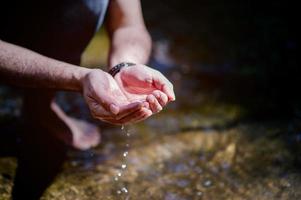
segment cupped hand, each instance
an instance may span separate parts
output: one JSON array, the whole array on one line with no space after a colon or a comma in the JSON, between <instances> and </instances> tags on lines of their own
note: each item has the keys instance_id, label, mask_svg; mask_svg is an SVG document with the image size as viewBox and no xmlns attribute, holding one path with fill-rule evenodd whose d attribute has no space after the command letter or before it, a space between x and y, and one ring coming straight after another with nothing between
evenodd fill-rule
<instances>
[{"instance_id":1,"label":"cupped hand","mask_svg":"<svg viewBox=\"0 0 301 200\"><path fill-rule=\"evenodd\" d=\"M123 93L120 89L116 82L111 75L101 70L94 69L85 75L82 81L83 95L93 117L100 120L113 124L118 125L123 125L131 123L135 123L143 120L149 117L153 113L146 107L149 107L148 103L144 101L130 101Z\"/></svg>"},{"instance_id":2,"label":"cupped hand","mask_svg":"<svg viewBox=\"0 0 301 200\"><path fill-rule=\"evenodd\" d=\"M140 100L141 101L145 100L149 103L149 107L153 113L161 111L164 106L169 102L175 100L175 95L172 83L160 72L144 65L135 65L131 66L122 68L120 72L115 75L115 79L119 86L122 91L129 100L132 101Z\"/></svg>"}]
</instances>

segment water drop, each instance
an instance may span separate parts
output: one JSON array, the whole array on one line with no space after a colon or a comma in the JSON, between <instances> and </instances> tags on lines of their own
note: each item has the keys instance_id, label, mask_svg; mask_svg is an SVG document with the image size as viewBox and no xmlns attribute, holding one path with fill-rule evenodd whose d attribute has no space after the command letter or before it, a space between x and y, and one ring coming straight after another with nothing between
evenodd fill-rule
<instances>
[{"instance_id":1,"label":"water drop","mask_svg":"<svg viewBox=\"0 0 301 200\"><path fill-rule=\"evenodd\" d=\"M126 167L126 164L122 164L121 167L123 169L127 168Z\"/></svg>"},{"instance_id":2,"label":"water drop","mask_svg":"<svg viewBox=\"0 0 301 200\"><path fill-rule=\"evenodd\" d=\"M122 125L121 128L121 130L124 130L124 125Z\"/></svg>"},{"instance_id":3,"label":"water drop","mask_svg":"<svg viewBox=\"0 0 301 200\"><path fill-rule=\"evenodd\" d=\"M122 174L121 172L117 172L119 173L116 175L120 177Z\"/></svg>"},{"instance_id":4,"label":"water drop","mask_svg":"<svg viewBox=\"0 0 301 200\"><path fill-rule=\"evenodd\" d=\"M210 187L212 185L212 181L211 180L207 180L202 184L206 187Z\"/></svg>"},{"instance_id":5,"label":"water drop","mask_svg":"<svg viewBox=\"0 0 301 200\"><path fill-rule=\"evenodd\" d=\"M117 194L121 194L121 191L119 190L117 190Z\"/></svg>"},{"instance_id":6,"label":"water drop","mask_svg":"<svg viewBox=\"0 0 301 200\"><path fill-rule=\"evenodd\" d=\"M126 150L123 154L124 158L125 157L129 154L128 153Z\"/></svg>"},{"instance_id":7,"label":"water drop","mask_svg":"<svg viewBox=\"0 0 301 200\"><path fill-rule=\"evenodd\" d=\"M198 191L197 194L197 196L202 196L204 194L200 191Z\"/></svg>"},{"instance_id":8,"label":"water drop","mask_svg":"<svg viewBox=\"0 0 301 200\"><path fill-rule=\"evenodd\" d=\"M128 191L124 186L121 190L122 192L127 193L128 193Z\"/></svg>"},{"instance_id":9,"label":"water drop","mask_svg":"<svg viewBox=\"0 0 301 200\"><path fill-rule=\"evenodd\" d=\"M119 180L118 177L114 177L114 180L117 181Z\"/></svg>"},{"instance_id":10,"label":"water drop","mask_svg":"<svg viewBox=\"0 0 301 200\"><path fill-rule=\"evenodd\" d=\"M127 143L126 146L127 147L131 146Z\"/></svg>"}]
</instances>

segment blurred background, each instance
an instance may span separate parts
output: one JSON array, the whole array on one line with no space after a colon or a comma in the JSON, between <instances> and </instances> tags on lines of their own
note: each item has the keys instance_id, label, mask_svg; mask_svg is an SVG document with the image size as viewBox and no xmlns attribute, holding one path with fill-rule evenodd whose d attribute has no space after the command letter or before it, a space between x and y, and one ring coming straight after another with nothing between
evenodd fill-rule
<instances>
[{"instance_id":1,"label":"blurred background","mask_svg":"<svg viewBox=\"0 0 301 200\"><path fill-rule=\"evenodd\" d=\"M144 19L153 39L153 50L149 65L165 74L175 86L177 100L160 113L141 123L122 129L92 120L80 94L61 92L57 95L57 100L68 114L97 123L102 129L102 144L95 148L84 152L69 150L63 169L45 193L42 199L163 199L168 200L201 199L301 199L300 155L301 127L300 68L297 64L297 31L296 6L288 2L280 1L265 2L253 1L222 1L218 0L202 1L188 0L184 1L150 0L142 0ZM18 121L22 99L17 89L6 86L0 86L0 122L5 129L0 130L15 133L4 137L14 150L18 142L18 131L7 126ZM105 30L101 29L94 37L82 58L82 66L89 67L105 66L109 43ZM17 165L15 157L2 156L0 160L0 199L9 199L15 169ZM123 174L117 182L113 179L121 170ZM125 160L122 155L126 150L130 154ZM125 163L129 166L124 171L121 165Z\"/></svg>"}]
</instances>

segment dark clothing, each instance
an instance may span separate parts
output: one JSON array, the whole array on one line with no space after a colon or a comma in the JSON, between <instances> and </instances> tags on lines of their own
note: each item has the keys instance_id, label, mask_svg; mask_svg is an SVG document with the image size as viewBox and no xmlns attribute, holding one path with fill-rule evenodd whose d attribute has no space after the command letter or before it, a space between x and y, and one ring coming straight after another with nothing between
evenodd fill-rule
<instances>
[{"instance_id":1,"label":"dark clothing","mask_svg":"<svg viewBox=\"0 0 301 200\"><path fill-rule=\"evenodd\" d=\"M52 58L72 63L79 63L80 57L82 53L93 36L96 30L101 26L108 4L108 0L28 0L24 1L8 0L1 5L1 20L0 39L15 44L22 46Z\"/></svg>"},{"instance_id":2,"label":"dark clothing","mask_svg":"<svg viewBox=\"0 0 301 200\"><path fill-rule=\"evenodd\" d=\"M96 31L101 26L108 4L108 0L25 0L21 1L11 0L6 0L1 3L0 12L0 39L32 50L49 57L75 64L79 64L81 55ZM59 171L66 157L66 146L59 140L48 130L43 128L40 124L33 121L32 125L27 122L20 133L21 142L16 143L18 163L12 193L12 200L18 200L25 199L38 200ZM43 94L28 90L25 93L24 108L30 108L25 113L34 113L34 105L28 106L28 102L32 98L40 99L47 105ZM49 106L52 98L47 96ZM30 120L27 116L23 118Z\"/></svg>"}]
</instances>

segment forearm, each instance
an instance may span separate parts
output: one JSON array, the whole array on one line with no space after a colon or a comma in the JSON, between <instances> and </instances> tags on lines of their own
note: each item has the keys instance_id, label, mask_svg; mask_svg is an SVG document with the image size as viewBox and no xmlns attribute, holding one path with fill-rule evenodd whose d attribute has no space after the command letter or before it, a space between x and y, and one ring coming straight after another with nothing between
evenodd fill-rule
<instances>
[{"instance_id":1,"label":"forearm","mask_svg":"<svg viewBox=\"0 0 301 200\"><path fill-rule=\"evenodd\" d=\"M12 84L23 87L44 88L53 89L68 90L81 91L81 81L89 69L84 68L62 62L46 57L34 52L29 50L0 40L0 81L3 82Z\"/></svg>"},{"instance_id":2,"label":"forearm","mask_svg":"<svg viewBox=\"0 0 301 200\"><path fill-rule=\"evenodd\" d=\"M117 29L112 33L110 34L111 38L111 44L109 58L109 68L110 68L121 62L131 62L135 63L144 64L148 61L151 50L151 39L147 31L144 27L134 26L125 26Z\"/></svg>"}]
</instances>

